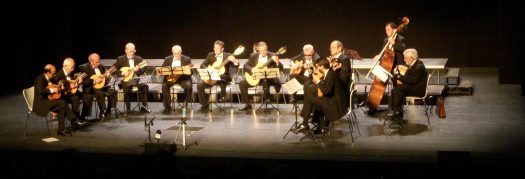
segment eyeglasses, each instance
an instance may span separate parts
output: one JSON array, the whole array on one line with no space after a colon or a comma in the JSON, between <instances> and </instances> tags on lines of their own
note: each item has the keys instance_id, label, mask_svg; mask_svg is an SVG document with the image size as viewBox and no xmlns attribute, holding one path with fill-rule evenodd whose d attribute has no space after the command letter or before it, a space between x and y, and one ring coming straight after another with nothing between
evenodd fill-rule
<instances>
[{"instance_id":1,"label":"eyeglasses","mask_svg":"<svg viewBox=\"0 0 525 179\"><path fill-rule=\"evenodd\" d=\"M309 55L305 54L304 56L314 56L310 54Z\"/></svg>"}]
</instances>

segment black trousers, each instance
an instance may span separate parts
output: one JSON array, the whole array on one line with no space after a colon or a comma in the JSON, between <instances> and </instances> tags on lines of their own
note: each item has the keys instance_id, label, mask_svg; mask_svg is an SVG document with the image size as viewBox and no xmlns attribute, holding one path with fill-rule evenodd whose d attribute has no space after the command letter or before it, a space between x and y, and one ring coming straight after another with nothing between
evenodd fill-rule
<instances>
[{"instance_id":1,"label":"black trousers","mask_svg":"<svg viewBox=\"0 0 525 179\"><path fill-rule=\"evenodd\" d=\"M191 79L187 78L182 78L184 79L180 79L175 82L171 82L165 81L162 86L163 104L165 109L171 109L171 102L172 102L171 98L171 94L170 89L173 85L178 84L184 89L184 93L183 98L186 103L189 103L192 93L192 84Z\"/></svg>"},{"instance_id":2,"label":"black trousers","mask_svg":"<svg viewBox=\"0 0 525 179\"><path fill-rule=\"evenodd\" d=\"M134 86L138 87L138 89L137 93L139 93L139 101L143 104L141 105L147 106L147 101L148 101L147 97L149 90L149 88L147 84L134 84L126 82L123 82L121 85L122 90L123 88L124 95L124 99L126 107L126 111L129 112L131 107L130 98L131 92L132 94L132 89Z\"/></svg>"},{"instance_id":3,"label":"black trousers","mask_svg":"<svg viewBox=\"0 0 525 179\"><path fill-rule=\"evenodd\" d=\"M99 108L100 112L103 113L105 112L106 108L105 100L105 96L106 92L105 93L104 88L100 89L96 89L92 88L84 91L83 101L83 105L82 109L81 118L85 118L86 116L90 116L91 114L93 99L95 97L97 101Z\"/></svg>"},{"instance_id":4,"label":"black trousers","mask_svg":"<svg viewBox=\"0 0 525 179\"><path fill-rule=\"evenodd\" d=\"M70 108L72 111L77 117L80 116L80 101L81 99L80 92L77 92L77 93L70 95L64 95L63 93L62 97L67 104L71 104L71 106Z\"/></svg>"},{"instance_id":5,"label":"black trousers","mask_svg":"<svg viewBox=\"0 0 525 179\"><path fill-rule=\"evenodd\" d=\"M282 85L280 79L276 78L278 79L273 79L261 80L258 85L262 85L263 86L264 96L263 98L268 99L268 98L270 95L269 87L273 85L276 91L276 92L280 92L281 87ZM245 104L250 104L248 93L248 88L253 86L248 83L246 79L245 79L240 82L239 86L241 93L241 97Z\"/></svg>"},{"instance_id":6,"label":"black trousers","mask_svg":"<svg viewBox=\"0 0 525 179\"><path fill-rule=\"evenodd\" d=\"M317 88L315 84L311 83L308 83L310 84L304 86L305 99L304 100L303 108L300 114L303 119L302 124L304 125L308 125L308 121L310 116L314 111L314 122L319 119L319 118L324 116L324 111L327 111L328 108L330 108L327 101L326 101L325 97L318 97L317 94Z\"/></svg>"},{"instance_id":7,"label":"black trousers","mask_svg":"<svg viewBox=\"0 0 525 179\"><path fill-rule=\"evenodd\" d=\"M205 90L208 88L210 88L214 86L206 84L204 81L200 81L197 86L199 101L202 106L208 106L208 98L206 95ZM227 84L231 82L231 77L227 75L222 75L220 76L222 80L218 81L217 82L216 84L220 85L221 90L221 94L219 94L223 97L226 96L226 90Z\"/></svg>"},{"instance_id":8,"label":"black trousers","mask_svg":"<svg viewBox=\"0 0 525 179\"><path fill-rule=\"evenodd\" d=\"M392 110L393 110L400 113L401 115L403 112L402 107L405 102L405 97L408 96L424 96L424 94L418 93L416 93L414 89L409 87L405 85L400 85L398 84L393 90L392 95L393 93L392 100Z\"/></svg>"},{"instance_id":9,"label":"black trousers","mask_svg":"<svg viewBox=\"0 0 525 179\"><path fill-rule=\"evenodd\" d=\"M58 99L60 100L46 100L46 104L48 107L49 111L51 111L57 113L58 125L58 129L61 130L65 129L65 119L66 115L67 117L71 122L78 119L69 106L67 102L63 99Z\"/></svg>"}]
</instances>

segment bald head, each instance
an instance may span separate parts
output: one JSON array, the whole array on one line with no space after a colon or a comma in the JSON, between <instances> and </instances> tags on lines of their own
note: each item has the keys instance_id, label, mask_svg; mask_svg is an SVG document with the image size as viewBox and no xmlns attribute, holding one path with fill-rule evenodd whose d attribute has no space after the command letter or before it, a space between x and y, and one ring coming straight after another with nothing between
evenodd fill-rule
<instances>
[{"instance_id":1,"label":"bald head","mask_svg":"<svg viewBox=\"0 0 525 179\"><path fill-rule=\"evenodd\" d=\"M340 41L336 40L335 40L331 42L330 47L330 52L332 56L334 56L338 54L342 51L343 45Z\"/></svg>"},{"instance_id":2,"label":"bald head","mask_svg":"<svg viewBox=\"0 0 525 179\"><path fill-rule=\"evenodd\" d=\"M51 77L56 73L56 69L54 65L50 64L46 64L44 68L44 74L49 78Z\"/></svg>"},{"instance_id":3,"label":"bald head","mask_svg":"<svg viewBox=\"0 0 525 179\"><path fill-rule=\"evenodd\" d=\"M135 46L133 43L127 43L125 47L125 52L128 57L132 56L134 55L136 51Z\"/></svg>"},{"instance_id":4,"label":"bald head","mask_svg":"<svg viewBox=\"0 0 525 179\"><path fill-rule=\"evenodd\" d=\"M97 53L93 53L89 55L88 58L89 61L92 66L96 68L100 63L100 57Z\"/></svg>"},{"instance_id":5,"label":"bald head","mask_svg":"<svg viewBox=\"0 0 525 179\"><path fill-rule=\"evenodd\" d=\"M68 73L66 74L70 74L73 71L75 64L74 60L72 58L68 57L69 58L64 59L63 65L63 69Z\"/></svg>"}]
</instances>

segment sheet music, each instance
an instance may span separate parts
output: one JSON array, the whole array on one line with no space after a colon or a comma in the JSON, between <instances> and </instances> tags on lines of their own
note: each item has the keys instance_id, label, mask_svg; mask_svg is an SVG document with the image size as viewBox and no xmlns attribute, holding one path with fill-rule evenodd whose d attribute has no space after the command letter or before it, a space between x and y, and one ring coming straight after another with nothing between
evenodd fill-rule
<instances>
[{"instance_id":1,"label":"sheet music","mask_svg":"<svg viewBox=\"0 0 525 179\"><path fill-rule=\"evenodd\" d=\"M372 73L383 82L386 82L388 80L388 76L390 76L392 75L388 72L382 67L378 65L372 69Z\"/></svg>"},{"instance_id":2,"label":"sheet music","mask_svg":"<svg viewBox=\"0 0 525 179\"><path fill-rule=\"evenodd\" d=\"M292 94L302 89L303 89L303 85L302 85L294 78L291 80L290 80L282 85L284 89L285 88L289 94Z\"/></svg>"},{"instance_id":3,"label":"sheet music","mask_svg":"<svg viewBox=\"0 0 525 179\"><path fill-rule=\"evenodd\" d=\"M268 79L275 78L279 78L280 76L279 68L269 68L267 69L252 69L253 76L257 79L262 79L266 78Z\"/></svg>"},{"instance_id":4,"label":"sheet music","mask_svg":"<svg viewBox=\"0 0 525 179\"><path fill-rule=\"evenodd\" d=\"M201 79L204 80L221 80L220 76L219 71L218 69L197 69L198 72Z\"/></svg>"}]
</instances>

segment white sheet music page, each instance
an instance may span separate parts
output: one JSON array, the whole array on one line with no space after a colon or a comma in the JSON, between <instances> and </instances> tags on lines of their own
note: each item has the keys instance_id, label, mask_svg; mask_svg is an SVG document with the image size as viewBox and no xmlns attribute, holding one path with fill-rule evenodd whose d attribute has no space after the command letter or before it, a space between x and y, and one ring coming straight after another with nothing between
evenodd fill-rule
<instances>
[{"instance_id":1,"label":"white sheet music page","mask_svg":"<svg viewBox=\"0 0 525 179\"><path fill-rule=\"evenodd\" d=\"M386 81L388 78L388 74L384 72L386 72L386 70L384 68L378 65L372 70L372 73L383 82L387 82Z\"/></svg>"},{"instance_id":2,"label":"white sheet music page","mask_svg":"<svg viewBox=\"0 0 525 179\"><path fill-rule=\"evenodd\" d=\"M290 80L282 85L284 89L285 88L289 94L292 94L298 91L299 90L303 89L303 85L302 85L294 78L291 80Z\"/></svg>"}]
</instances>

